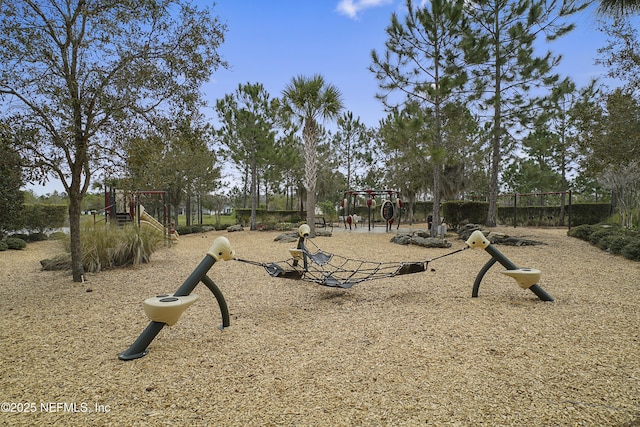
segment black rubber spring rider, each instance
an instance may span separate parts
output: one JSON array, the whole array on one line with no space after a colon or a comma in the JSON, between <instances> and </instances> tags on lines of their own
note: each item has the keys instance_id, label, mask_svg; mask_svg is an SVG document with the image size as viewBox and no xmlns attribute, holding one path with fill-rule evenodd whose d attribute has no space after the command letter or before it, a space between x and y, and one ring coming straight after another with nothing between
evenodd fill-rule
<instances>
[{"instance_id":1,"label":"black rubber spring rider","mask_svg":"<svg viewBox=\"0 0 640 427\"><path fill-rule=\"evenodd\" d=\"M159 295L145 300L143 304L145 313L151 320L148 326L127 350L119 354L119 359L126 361L140 358L148 354L148 346L166 324L170 326L176 323L183 312L198 299L198 295L190 294L200 281L214 294L219 305L223 321L220 330L230 326L228 307L221 291L207 275L210 268L221 259L226 261L234 259L234 252L228 239L222 236L215 239L205 257L201 262L175 293Z\"/></svg>"}]
</instances>

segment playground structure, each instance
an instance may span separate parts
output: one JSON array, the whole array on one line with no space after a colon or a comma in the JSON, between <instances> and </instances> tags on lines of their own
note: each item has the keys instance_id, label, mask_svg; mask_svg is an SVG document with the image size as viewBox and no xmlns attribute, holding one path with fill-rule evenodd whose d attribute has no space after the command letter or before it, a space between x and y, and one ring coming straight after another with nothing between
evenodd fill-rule
<instances>
[{"instance_id":1,"label":"playground structure","mask_svg":"<svg viewBox=\"0 0 640 427\"><path fill-rule=\"evenodd\" d=\"M536 269L519 267L512 262L490 243L481 231L476 230L467 238L466 245L470 248L478 248L485 249L492 257L479 272L473 285L472 297L477 297L481 281L488 270L497 262L507 269L500 272L513 278L521 288L531 290L540 300L550 302L554 301L553 297L546 293L537 283L541 276L541 271Z\"/></svg>"},{"instance_id":2,"label":"playground structure","mask_svg":"<svg viewBox=\"0 0 640 427\"><path fill-rule=\"evenodd\" d=\"M146 299L143 304L145 313L151 321L147 327L130 347L119 355L120 360L133 360L145 356L148 352L149 345L166 324L170 326L176 323L183 312L200 297L196 294L190 294L201 281L214 295L219 305L223 321L220 330L230 326L230 321L228 308L222 292L206 274L216 262L222 260L228 261L234 258L234 252L228 239L222 236L215 239L205 257L174 294L162 294Z\"/></svg>"},{"instance_id":3,"label":"playground structure","mask_svg":"<svg viewBox=\"0 0 640 427\"><path fill-rule=\"evenodd\" d=\"M171 326L176 323L183 312L198 299L197 295L191 293L200 281L214 294L220 308L223 320L220 330L230 326L229 313L225 299L221 291L207 275L210 268L221 259L226 261L234 259L241 262L262 267L273 277L302 280L330 287L341 288L349 288L364 281L422 272L426 271L429 263L438 259L455 254L467 249L484 249L492 257L479 272L473 286L472 297L477 297L480 284L488 270L498 261L506 268L502 273L514 279L521 288L530 290L542 301L551 302L555 300L537 284L541 275L540 270L518 267L494 247L480 230L473 232L466 242L464 247L432 259L412 262L375 262L347 258L322 251L316 245L313 252L308 248L310 228L306 223L298 228L298 239L296 247L288 250L292 257L284 261L265 263L236 258L229 240L221 236L215 239L205 257L177 291L172 294L162 294L146 299L143 304L145 313L151 321L135 342L125 351L118 355L121 360L132 360L148 355L148 347L165 325Z\"/></svg>"},{"instance_id":4,"label":"playground structure","mask_svg":"<svg viewBox=\"0 0 640 427\"><path fill-rule=\"evenodd\" d=\"M145 227L154 229L162 233L168 243L175 242L179 240L178 234L175 230L175 225L169 221L169 196L167 191L127 191L111 188L105 190L105 206L106 220L116 222L119 226L128 223L134 223L139 227ZM146 198L154 208L155 206L156 214L162 221L157 220L150 212L146 210L142 202ZM155 200L148 198L152 196Z\"/></svg>"},{"instance_id":5,"label":"playground structure","mask_svg":"<svg viewBox=\"0 0 640 427\"><path fill-rule=\"evenodd\" d=\"M366 190L348 190L344 192L343 200L341 202L341 207L343 211L343 217L344 227L351 229L352 225L357 228L357 216L350 213L350 207L355 208L356 202L359 196L366 196L366 201L368 216L368 228L370 232L373 224L375 228L375 208L377 207L376 196L388 197L381 202L380 215L385 224L386 231L390 231L393 224L397 221L397 228L400 228L400 211L402 207L402 201L400 198L400 192L396 190L376 190L368 189Z\"/></svg>"},{"instance_id":6,"label":"playground structure","mask_svg":"<svg viewBox=\"0 0 640 427\"><path fill-rule=\"evenodd\" d=\"M542 273L536 269L518 267L494 247L479 230L472 233L464 247L431 259L409 262L377 262L360 260L324 252L309 240L309 228L305 223L299 227L297 247L289 250L291 258L283 261L264 263L235 258L239 261L263 267L271 276L309 281L329 287L350 288L354 285L364 281L415 273L427 271L428 264L438 259L450 256L469 248L481 248L491 255L492 259L482 268L475 280L471 297L477 297L480 283L488 270L498 261L507 269L501 273L513 278L524 289L529 289L543 301L553 301L552 297L545 292L537 283ZM313 251L309 249L309 243L315 247Z\"/></svg>"}]
</instances>

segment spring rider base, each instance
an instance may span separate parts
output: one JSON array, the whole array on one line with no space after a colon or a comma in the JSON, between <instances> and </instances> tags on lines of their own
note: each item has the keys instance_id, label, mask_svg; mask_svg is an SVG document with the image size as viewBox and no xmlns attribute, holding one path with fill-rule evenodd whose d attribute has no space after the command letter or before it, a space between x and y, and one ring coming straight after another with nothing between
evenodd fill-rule
<instances>
[{"instance_id":1,"label":"spring rider base","mask_svg":"<svg viewBox=\"0 0 640 427\"><path fill-rule=\"evenodd\" d=\"M492 257L479 272L474 283L472 297L477 297L481 281L488 270L497 262L507 269L500 272L515 279L518 284L521 288L531 290L540 300L548 302L554 301L554 298L544 291L537 283L539 281L541 274L540 270L528 268L522 268L518 267L492 245L480 230L476 230L471 234L466 243L469 248L481 248L488 252Z\"/></svg>"},{"instance_id":2,"label":"spring rider base","mask_svg":"<svg viewBox=\"0 0 640 427\"><path fill-rule=\"evenodd\" d=\"M151 321L147 327L130 347L125 351L119 354L119 359L126 361L140 358L148 354L148 346L166 324L170 326L176 323L183 312L198 299L198 295L190 295L199 282L203 283L214 295L219 305L223 321L220 329L230 326L228 307L221 291L206 274L213 265L221 259L227 261L234 258L234 252L228 239L222 236L215 239L205 257L201 262L175 293L159 295L146 299L143 304L145 313Z\"/></svg>"}]
</instances>

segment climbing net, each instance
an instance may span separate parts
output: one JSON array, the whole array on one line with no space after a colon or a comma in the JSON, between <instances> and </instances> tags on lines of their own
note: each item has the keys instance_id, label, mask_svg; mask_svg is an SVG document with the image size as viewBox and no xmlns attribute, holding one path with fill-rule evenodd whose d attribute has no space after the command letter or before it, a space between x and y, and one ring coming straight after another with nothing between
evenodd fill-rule
<instances>
[{"instance_id":1,"label":"climbing net","mask_svg":"<svg viewBox=\"0 0 640 427\"><path fill-rule=\"evenodd\" d=\"M314 243L306 238L299 248L291 250L293 256L287 260L265 263L235 258L239 261L263 267L271 276L308 281L330 287L349 288L356 284L365 281L423 272L427 270L429 262L462 251L465 247L429 260L410 262L380 262L368 261L345 257L323 251ZM312 243L313 249L311 250L307 247L306 242Z\"/></svg>"}]
</instances>

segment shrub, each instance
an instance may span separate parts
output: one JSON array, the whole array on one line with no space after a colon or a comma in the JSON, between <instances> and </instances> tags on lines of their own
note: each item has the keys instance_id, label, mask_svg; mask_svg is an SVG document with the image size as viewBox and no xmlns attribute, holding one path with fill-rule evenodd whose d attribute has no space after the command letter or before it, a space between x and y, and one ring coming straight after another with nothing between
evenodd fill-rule
<instances>
[{"instance_id":1,"label":"shrub","mask_svg":"<svg viewBox=\"0 0 640 427\"><path fill-rule=\"evenodd\" d=\"M185 235L190 234L194 231L193 230L192 226L188 226L184 225L185 226L178 226L176 229L177 233L180 235Z\"/></svg>"},{"instance_id":2,"label":"shrub","mask_svg":"<svg viewBox=\"0 0 640 427\"><path fill-rule=\"evenodd\" d=\"M8 246L6 242L2 240L1 242L0 240L0 251L6 251L8 248Z\"/></svg>"},{"instance_id":3,"label":"shrub","mask_svg":"<svg viewBox=\"0 0 640 427\"><path fill-rule=\"evenodd\" d=\"M613 230L609 228L602 228L596 230L589 235L588 240L591 243L601 249L607 249L608 237L612 234Z\"/></svg>"},{"instance_id":4,"label":"shrub","mask_svg":"<svg viewBox=\"0 0 640 427\"><path fill-rule=\"evenodd\" d=\"M49 239L48 235L45 233L37 232L35 233L30 233L28 237L28 241L32 242L45 241Z\"/></svg>"},{"instance_id":5,"label":"shrub","mask_svg":"<svg viewBox=\"0 0 640 427\"><path fill-rule=\"evenodd\" d=\"M25 241L25 242L29 240L29 238L27 234L21 233L13 233L9 235L6 237L11 238L17 238Z\"/></svg>"},{"instance_id":6,"label":"shrub","mask_svg":"<svg viewBox=\"0 0 640 427\"><path fill-rule=\"evenodd\" d=\"M636 239L622 248L621 253L625 258L636 261L640 261L640 238L636 238Z\"/></svg>"},{"instance_id":7,"label":"shrub","mask_svg":"<svg viewBox=\"0 0 640 427\"><path fill-rule=\"evenodd\" d=\"M14 237L10 237L6 239L7 248L10 249L17 250L21 250L25 248L27 244L25 240L18 238Z\"/></svg>"},{"instance_id":8,"label":"shrub","mask_svg":"<svg viewBox=\"0 0 640 427\"><path fill-rule=\"evenodd\" d=\"M50 235L49 234L49 239L56 240L61 240L66 238L67 236L67 234L63 232L59 231L57 232L55 232Z\"/></svg>"},{"instance_id":9,"label":"shrub","mask_svg":"<svg viewBox=\"0 0 640 427\"><path fill-rule=\"evenodd\" d=\"M586 224L585 225L581 225L574 227L569 230L567 234L572 237L579 238L579 239L588 241L589 236L596 228L595 226Z\"/></svg>"},{"instance_id":10,"label":"shrub","mask_svg":"<svg viewBox=\"0 0 640 427\"><path fill-rule=\"evenodd\" d=\"M620 254L631 260L640 261L640 232L636 229L625 229L618 225L604 224L596 225L583 225L570 229L567 234L572 237L576 237L589 242L604 250L608 250L614 254Z\"/></svg>"},{"instance_id":11,"label":"shrub","mask_svg":"<svg viewBox=\"0 0 640 427\"><path fill-rule=\"evenodd\" d=\"M488 203L484 202L451 201L450 201L443 203L443 215L449 225L455 229L465 224L472 223L481 223L486 220L488 212Z\"/></svg>"},{"instance_id":12,"label":"shrub","mask_svg":"<svg viewBox=\"0 0 640 427\"><path fill-rule=\"evenodd\" d=\"M25 228L29 230L34 230L41 232L58 228L63 227L68 214L68 207L64 205L38 204L25 204Z\"/></svg>"},{"instance_id":13,"label":"shrub","mask_svg":"<svg viewBox=\"0 0 640 427\"><path fill-rule=\"evenodd\" d=\"M628 236L624 235L612 235L607 238L607 247L611 253L616 254L620 254L623 248L630 243L631 243L632 239Z\"/></svg>"}]
</instances>

